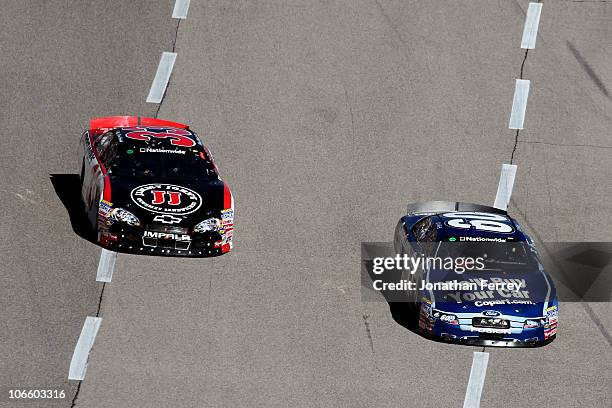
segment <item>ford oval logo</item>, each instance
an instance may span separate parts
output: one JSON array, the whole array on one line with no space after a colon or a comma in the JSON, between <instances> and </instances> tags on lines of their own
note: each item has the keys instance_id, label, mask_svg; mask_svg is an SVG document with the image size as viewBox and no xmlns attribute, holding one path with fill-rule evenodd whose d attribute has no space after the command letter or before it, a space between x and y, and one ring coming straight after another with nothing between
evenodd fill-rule
<instances>
[{"instance_id":1,"label":"ford oval logo","mask_svg":"<svg viewBox=\"0 0 612 408\"><path fill-rule=\"evenodd\" d=\"M485 316L491 317L498 316L502 313L499 312L494 310L487 310L482 312L482 314Z\"/></svg>"},{"instance_id":2,"label":"ford oval logo","mask_svg":"<svg viewBox=\"0 0 612 408\"><path fill-rule=\"evenodd\" d=\"M196 192L188 188L176 185L160 183L158 184L150 184L144 185L134 188L131 192L131 199L140 207L155 213L181 215L189 214L199 209L202 204L202 197Z\"/></svg>"}]
</instances>

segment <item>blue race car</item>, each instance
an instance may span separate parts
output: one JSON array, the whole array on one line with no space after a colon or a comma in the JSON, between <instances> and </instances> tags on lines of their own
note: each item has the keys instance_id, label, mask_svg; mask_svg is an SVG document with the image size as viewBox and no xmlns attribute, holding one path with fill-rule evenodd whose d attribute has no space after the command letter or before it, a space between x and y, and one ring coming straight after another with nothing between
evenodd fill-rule
<instances>
[{"instance_id":1,"label":"blue race car","mask_svg":"<svg viewBox=\"0 0 612 408\"><path fill-rule=\"evenodd\" d=\"M476 259L475 268L448 269L435 262L424 263L415 272L401 277L413 282L415 290L406 291L409 302L415 305L419 314L418 329L425 335L445 341L474 345L513 347L539 346L550 343L556 336L558 315L558 303L554 283L543 267L532 238L525 233L517 221L507 215L506 211L491 207L469 203L435 201L408 205L407 215L401 218L395 231L394 244L397 255L455 261L455 266L469 258Z\"/></svg>"}]
</instances>

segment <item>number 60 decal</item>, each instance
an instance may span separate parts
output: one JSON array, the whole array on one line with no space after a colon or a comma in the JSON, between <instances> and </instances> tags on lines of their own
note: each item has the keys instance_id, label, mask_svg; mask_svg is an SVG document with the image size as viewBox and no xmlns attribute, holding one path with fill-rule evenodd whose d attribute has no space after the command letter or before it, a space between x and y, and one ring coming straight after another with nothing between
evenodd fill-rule
<instances>
[{"instance_id":1,"label":"number 60 decal","mask_svg":"<svg viewBox=\"0 0 612 408\"><path fill-rule=\"evenodd\" d=\"M511 233L515 230L512 226L507 224L508 220L506 216L495 214L476 212L455 212L442 214L443 217L452 219L445 221L447 225L454 228L467 229L473 228L480 231L503 233Z\"/></svg>"}]
</instances>

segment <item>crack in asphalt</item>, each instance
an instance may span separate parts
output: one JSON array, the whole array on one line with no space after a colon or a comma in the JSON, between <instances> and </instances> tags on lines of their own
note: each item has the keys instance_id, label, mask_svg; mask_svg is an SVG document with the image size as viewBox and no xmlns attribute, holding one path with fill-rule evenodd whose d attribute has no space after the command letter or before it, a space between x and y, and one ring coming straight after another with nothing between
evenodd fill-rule
<instances>
[{"instance_id":1,"label":"crack in asphalt","mask_svg":"<svg viewBox=\"0 0 612 408\"><path fill-rule=\"evenodd\" d=\"M513 148L511 154L510 164L513 164L514 157L517 150L519 139L519 134L520 130L516 128L515 138ZM524 69L525 65L528 55L529 49L526 49L524 55L521 65L520 70L520 74L519 79L523 79Z\"/></svg>"},{"instance_id":2,"label":"crack in asphalt","mask_svg":"<svg viewBox=\"0 0 612 408\"><path fill-rule=\"evenodd\" d=\"M369 316L370 317L367 313L362 315L364 322L364 324L369 342L372 354L374 355L374 348L373 339L371 331L368 320Z\"/></svg>"},{"instance_id":3,"label":"crack in asphalt","mask_svg":"<svg viewBox=\"0 0 612 408\"><path fill-rule=\"evenodd\" d=\"M102 286L102 290L101 290L98 302L97 310L95 316L100 318L100 314L103 300L104 291L106 286L106 282L104 282ZM71 404L70 408L75 408L80 391L82 382L82 380L80 380L77 386L77 388L73 398Z\"/></svg>"},{"instance_id":4,"label":"crack in asphalt","mask_svg":"<svg viewBox=\"0 0 612 408\"><path fill-rule=\"evenodd\" d=\"M612 146L603 145L583 144L572 144L558 143L539 141L533 141L525 140L523 141L519 141L519 143L534 144L540 144L553 146L560 147L580 147L600 149L612 149Z\"/></svg>"},{"instance_id":5,"label":"crack in asphalt","mask_svg":"<svg viewBox=\"0 0 612 408\"><path fill-rule=\"evenodd\" d=\"M519 135L519 131L517 128L515 135L514 145L512 150L511 155L510 164L513 164L514 157L517 150L519 140L518 139Z\"/></svg>"},{"instance_id":6,"label":"crack in asphalt","mask_svg":"<svg viewBox=\"0 0 612 408\"><path fill-rule=\"evenodd\" d=\"M394 24L382 5L379 0L374 0L375 3L380 13L386 21L387 25L391 28L398 40L402 46L406 47L406 49L410 50L409 44L404 40L399 31L396 25ZM406 50L403 55L407 56Z\"/></svg>"},{"instance_id":7,"label":"crack in asphalt","mask_svg":"<svg viewBox=\"0 0 612 408\"><path fill-rule=\"evenodd\" d=\"M348 92L346 85L343 83L344 92L345 96L345 100L346 106L349 112L351 121L352 140L353 146L355 143L355 127L354 116L351 104L349 99Z\"/></svg>"},{"instance_id":8,"label":"crack in asphalt","mask_svg":"<svg viewBox=\"0 0 612 408\"><path fill-rule=\"evenodd\" d=\"M103 299L104 291L106 286L106 282L104 282L102 288L99 299L96 315L96 317L99 317L101 309Z\"/></svg>"},{"instance_id":9,"label":"crack in asphalt","mask_svg":"<svg viewBox=\"0 0 612 408\"><path fill-rule=\"evenodd\" d=\"M525 52L523 60L521 65L520 72L520 79L523 79L523 74L525 63L526 62L529 50L530 49L526 49Z\"/></svg>"},{"instance_id":10,"label":"crack in asphalt","mask_svg":"<svg viewBox=\"0 0 612 408\"><path fill-rule=\"evenodd\" d=\"M106 286L106 282L104 282L102 288L99 299L96 313L95 317L100 317L100 315L103 299L104 291ZM178 19L177 22L174 37L172 41L172 52L175 52L178 35L181 19ZM75 408L80 391L82 383L82 381L79 381L75 394L72 400L70 408ZM157 118L164 98L162 96L162 102L159 103L155 113L154 117ZM166 90L171 85L169 80ZM164 94L165 97L165 91Z\"/></svg>"},{"instance_id":11,"label":"crack in asphalt","mask_svg":"<svg viewBox=\"0 0 612 408\"><path fill-rule=\"evenodd\" d=\"M77 399L80 392L82 381L79 381L78 386L77 384L77 389L73 398L70 408L75 408Z\"/></svg>"},{"instance_id":12,"label":"crack in asphalt","mask_svg":"<svg viewBox=\"0 0 612 408\"><path fill-rule=\"evenodd\" d=\"M169 77L168 83L165 90L164 89L164 94L161 101L158 105L155 113L154 118L158 118L159 113L167 92L171 84L172 78L172 76ZM176 27L174 37L172 41L172 52L176 52L176 46L181 19L177 19Z\"/></svg>"}]
</instances>

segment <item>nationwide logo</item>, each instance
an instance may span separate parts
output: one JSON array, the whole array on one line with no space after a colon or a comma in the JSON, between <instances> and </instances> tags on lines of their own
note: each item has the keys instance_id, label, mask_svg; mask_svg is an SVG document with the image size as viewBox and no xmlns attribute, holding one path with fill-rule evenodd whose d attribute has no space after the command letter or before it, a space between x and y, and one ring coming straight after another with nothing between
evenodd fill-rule
<instances>
[{"instance_id":1,"label":"nationwide logo","mask_svg":"<svg viewBox=\"0 0 612 408\"><path fill-rule=\"evenodd\" d=\"M161 183L157 184L150 184L144 185L134 188L131 192L131 198L133 202L142 208L155 213L175 215L183 215L193 213L201 207L202 203L202 197L196 192L188 188L170 184Z\"/></svg>"},{"instance_id":2,"label":"nationwide logo","mask_svg":"<svg viewBox=\"0 0 612 408\"><path fill-rule=\"evenodd\" d=\"M141 148L138 150L142 153L167 153L182 154L186 154L185 150L172 149L154 148L146 147L148 148Z\"/></svg>"},{"instance_id":3,"label":"nationwide logo","mask_svg":"<svg viewBox=\"0 0 612 408\"><path fill-rule=\"evenodd\" d=\"M478 237L463 236L458 239L462 242L468 241L475 242L504 242L508 241L504 238L498 238Z\"/></svg>"}]
</instances>

